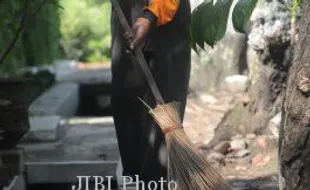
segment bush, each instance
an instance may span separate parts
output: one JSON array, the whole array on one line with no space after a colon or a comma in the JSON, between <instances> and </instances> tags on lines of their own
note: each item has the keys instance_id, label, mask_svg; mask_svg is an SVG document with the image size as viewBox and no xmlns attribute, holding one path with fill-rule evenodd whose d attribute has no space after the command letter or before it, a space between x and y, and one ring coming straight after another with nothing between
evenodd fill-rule
<instances>
[{"instance_id":1,"label":"bush","mask_svg":"<svg viewBox=\"0 0 310 190\"><path fill-rule=\"evenodd\" d=\"M103 62L109 60L109 53L111 37L110 32L110 16L111 6L109 1L99 0L84 1L66 0L61 0L61 5L66 9L61 12L61 31L62 37L61 41L63 56L69 58L74 59L79 61L90 62Z\"/></svg>"},{"instance_id":2,"label":"bush","mask_svg":"<svg viewBox=\"0 0 310 190\"><path fill-rule=\"evenodd\" d=\"M27 65L32 66L40 65L53 63L54 59L59 57L60 43L60 24L59 9L56 5L48 4L43 6L38 14L31 17L29 17L29 21L27 23L26 29L23 37L25 49Z\"/></svg>"},{"instance_id":3,"label":"bush","mask_svg":"<svg viewBox=\"0 0 310 190\"><path fill-rule=\"evenodd\" d=\"M23 3L18 1L19 0L6 0L4 1L0 1L0 52L1 52L6 48L7 48L9 42L14 38L19 22L14 22L13 19L16 20L18 16L18 12L23 9ZM21 38L18 39L14 47L10 53L6 58L4 63L0 66L0 71L1 73L6 72L12 72L18 68L25 65L25 59L23 50L23 44Z\"/></svg>"},{"instance_id":4,"label":"bush","mask_svg":"<svg viewBox=\"0 0 310 190\"><path fill-rule=\"evenodd\" d=\"M48 3L43 6L42 5L42 1L36 0L30 1L24 29L24 31L19 37L17 42L3 64L0 67L0 74L9 73L13 73L22 67L48 64L53 63L54 59L58 56L60 37L58 8L56 5ZM15 35L18 27L19 27L24 10L24 1L16 0L2 0L0 3L0 51L7 47ZM41 5L42 9L38 9Z\"/></svg>"}]
</instances>

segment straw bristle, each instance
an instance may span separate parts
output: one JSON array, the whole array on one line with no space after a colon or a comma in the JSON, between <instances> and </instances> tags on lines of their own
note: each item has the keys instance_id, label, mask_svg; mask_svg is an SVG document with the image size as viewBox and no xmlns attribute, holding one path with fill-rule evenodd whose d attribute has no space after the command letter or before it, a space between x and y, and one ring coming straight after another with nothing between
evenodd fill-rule
<instances>
[{"instance_id":1,"label":"straw bristle","mask_svg":"<svg viewBox=\"0 0 310 190\"><path fill-rule=\"evenodd\" d=\"M179 126L180 128L176 130L171 131L165 135L166 140L167 144L168 154L168 170L169 180L177 182L177 190L231 190L230 186L225 180L200 154L198 149L194 145L183 130L178 113L173 103L168 103L170 104L158 105L155 109L151 109L150 113L154 119L158 124L161 128L164 131L171 127L175 126Z\"/></svg>"}]
</instances>

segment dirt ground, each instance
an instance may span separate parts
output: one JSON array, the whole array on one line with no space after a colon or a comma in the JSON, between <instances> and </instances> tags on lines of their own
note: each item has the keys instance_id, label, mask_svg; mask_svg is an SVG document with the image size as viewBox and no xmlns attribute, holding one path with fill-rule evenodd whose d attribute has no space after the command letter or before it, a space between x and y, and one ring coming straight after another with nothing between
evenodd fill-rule
<instances>
[{"instance_id":1,"label":"dirt ground","mask_svg":"<svg viewBox=\"0 0 310 190\"><path fill-rule=\"evenodd\" d=\"M277 146L272 142L267 141L264 137L257 136L248 142L249 146L247 148L250 152L247 156L243 156L239 158L230 158L228 154L221 163L214 162L214 166L218 168L222 173L233 185L236 190L242 189L273 190L278 189L277 182L277 173L278 169L277 154ZM226 111L233 107L234 103L244 97L243 94L233 93L224 90L211 94L201 94L194 97L192 95L188 100L184 122L185 131L191 140L201 149L202 153L210 151L204 149L206 144L211 140L214 134L214 130L219 122L220 122Z\"/></svg>"}]
</instances>

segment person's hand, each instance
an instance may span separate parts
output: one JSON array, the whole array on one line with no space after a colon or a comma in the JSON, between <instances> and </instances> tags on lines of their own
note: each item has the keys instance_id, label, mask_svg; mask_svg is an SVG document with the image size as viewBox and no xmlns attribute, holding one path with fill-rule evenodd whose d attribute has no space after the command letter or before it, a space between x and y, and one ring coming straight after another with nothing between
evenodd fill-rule
<instances>
[{"instance_id":1,"label":"person's hand","mask_svg":"<svg viewBox=\"0 0 310 190\"><path fill-rule=\"evenodd\" d=\"M134 36L132 36L128 33L125 33L125 37L127 42L129 46L129 49L126 51L129 53L133 51L137 46L141 45L144 40L146 35L147 35L151 28L151 24L149 20L145 18L138 18L134 24L132 28L132 31Z\"/></svg>"}]
</instances>

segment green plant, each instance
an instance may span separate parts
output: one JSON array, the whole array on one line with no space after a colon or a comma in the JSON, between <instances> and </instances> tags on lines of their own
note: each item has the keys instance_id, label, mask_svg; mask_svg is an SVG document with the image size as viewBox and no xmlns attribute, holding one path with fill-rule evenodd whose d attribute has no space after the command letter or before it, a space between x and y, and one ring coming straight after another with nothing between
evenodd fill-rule
<instances>
[{"instance_id":1,"label":"green plant","mask_svg":"<svg viewBox=\"0 0 310 190\"><path fill-rule=\"evenodd\" d=\"M57 0L1 0L0 3L0 74L8 73L12 74L13 73L22 67L27 66L39 65L52 63L58 54L59 39L58 12L57 4Z\"/></svg>"},{"instance_id":2,"label":"green plant","mask_svg":"<svg viewBox=\"0 0 310 190\"><path fill-rule=\"evenodd\" d=\"M192 16L191 33L192 43L192 47L197 53L197 44L200 48L204 49L205 43L212 47L220 40L224 37L227 29L227 24L233 0L217 0L215 3L214 0L206 0L201 4L193 11ZM246 33L248 26L248 22L256 5L258 0L239 0L236 4L233 9L232 16L232 20L234 28L237 32Z\"/></svg>"},{"instance_id":3,"label":"green plant","mask_svg":"<svg viewBox=\"0 0 310 190\"><path fill-rule=\"evenodd\" d=\"M289 5L289 3L285 3L286 8L290 11L291 15L291 45L294 45L296 41L297 35L296 26L296 22L298 15L298 11L300 7L302 0L292 0L292 5Z\"/></svg>"},{"instance_id":4,"label":"green plant","mask_svg":"<svg viewBox=\"0 0 310 190\"><path fill-rule=\"evenodd\" d=\"M301 4L302 0L293 0L292 3L292 5L289 5L289 3L285 3L286 8L290 11L292 16L291 17L291 21L293 24L296 20L297 18L297 11L299 8Z\"/></svg>"},{"instance_id":5,"label":"green plant","mask_svg":"<svg viewBox=\"0 0 310 190\"><path fill-rule=\"evenodd\" d=\"M61 41L63 53L65 57L71 58L76 60L90 62L105 61L109 59L110 39L111 41L110 28L110 13L111 9L109 1L103 0L81 1L77 2L72 0L62 0L61 3L65 9L65 10L61 12L61 31L62 37Z\"/></svg>"}]
</instances>

